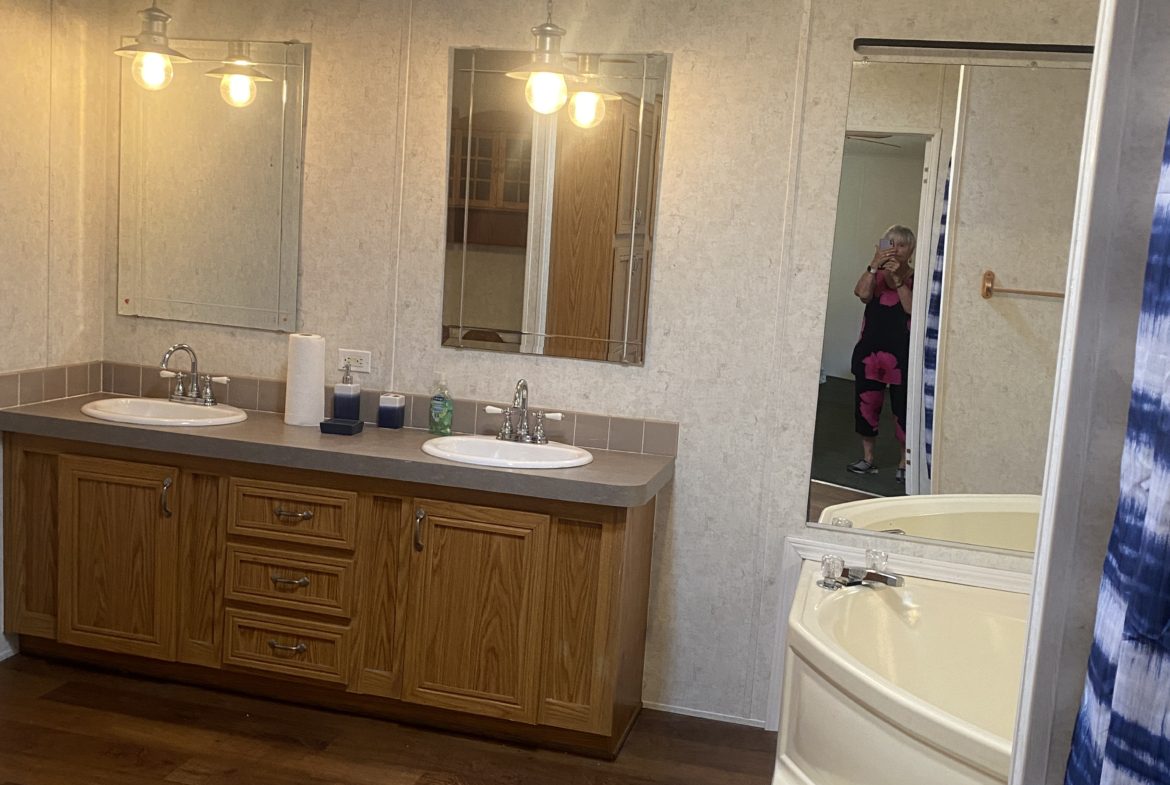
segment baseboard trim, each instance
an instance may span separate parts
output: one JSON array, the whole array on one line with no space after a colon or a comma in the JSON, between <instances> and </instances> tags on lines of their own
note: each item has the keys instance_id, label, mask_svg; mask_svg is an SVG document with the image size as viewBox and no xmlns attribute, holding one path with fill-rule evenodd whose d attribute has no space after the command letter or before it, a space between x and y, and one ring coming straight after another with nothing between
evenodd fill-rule
<instances>
[{"instance_id":1,"label":"baseboard trim","mask_svg":"<svg viewBox=\"0 0 1170 785\"><path fill-rule=\"evenodd\" d=\"M677 706L643 701L643 708L670 713L752 727L764 728L765 724L764 720L751 719L730 715L693 709Z\"/></svg>"}]
</instances>

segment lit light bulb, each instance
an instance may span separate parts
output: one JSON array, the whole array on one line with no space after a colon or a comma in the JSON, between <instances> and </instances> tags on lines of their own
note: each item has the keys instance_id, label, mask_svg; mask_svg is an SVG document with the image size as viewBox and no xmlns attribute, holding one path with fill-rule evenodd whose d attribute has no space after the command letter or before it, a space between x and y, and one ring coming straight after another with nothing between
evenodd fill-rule
<instances>
[{"instance_id":1,"label":"lit light bulb","mask_svg":"<svg viewBox=\"0 0 1170 785\"><path fill-rule=\"evenodd\" d=\"M556 112L564 106L568 99L568 93L565 79L562 74L541 71L532 73L527 80L525 88L525 98L533 110L542 114L551 114Z\"/></svg>"},{"instance_id":2,"label":"lit light bulb","mask_svg":"<svg viewBox=\"0 0 1170 785\"><path fill-rule=\"evenodd\" d=\"M227 74L222 77L220 88L221 95L225 102L234 107L240 108L248 106L256 99L257 89L254 79L248 76L239 74Z\"/></svg>"},{"instance_id":3,"label":"lit light bulb","mask_svg":"<svg viewBox=\"0 0 1170 785\"><path fill-rule=\"evenodd\" d=\"M569 101L569 117L573 124L584 129L596 127L604 120L606 110L603 96L597 93L584 91L574 93Z\"/></svg>"},{"instance_id":4,"label":"lit light bulb","mask_svg":"<svg viewBox=\"0 0 1170 785\"><path fill-rule=\"evenodd\" d=\"M134 57L131 70L132 77L137 84L148 90L155 91L162 90L170 84L173 78L173 66L169 56L153 52L138 52Z\"/></svg>"}]
</instances>

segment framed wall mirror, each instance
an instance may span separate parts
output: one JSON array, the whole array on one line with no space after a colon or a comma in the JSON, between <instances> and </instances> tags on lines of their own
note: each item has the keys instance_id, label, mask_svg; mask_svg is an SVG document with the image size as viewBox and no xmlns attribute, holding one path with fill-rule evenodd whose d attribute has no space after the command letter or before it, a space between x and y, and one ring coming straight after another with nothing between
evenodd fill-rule
<instances>
[{"instance_id":1,"label":"framed wall mirror","mask_svg":"<svg viewBox=\"0 0 1170 785\"><path fill-rule=\"evenodd\" d=\"M957 542L976 547L1031 551L1034 545L1049 424L1089 76L1090 56L1071 52L1039 57L1000 55L992 59L862 58L853 65L827 303L809 496L810 525ZM870 501L876 497L905 497L875 515Z\"/></svg>"},{"instance_id":2,"label":"framed wall mirror","mask_svg":"<svg viewBox=\"0 0 1170 785\"><path fill-rule=\"evenodd\" d=\"M122 58L118 250L118 314L291 332L296 330L304 131L309 49L306 44L172 39L172 46L193 60L174 67L173 83L157 92L143 89L131 79L131 60ZM256 81L240 95L232 96L221 78L207 73L222 66L230 52L246 52L255 69L272 81Z\"/></svg>"},{"instance_id":3,"label":"framed wall mirror","mask_svg":"<svg viewBox=\"0 0 1170 785\"><path fill-rule=\"evenodd\" d=\"M566 54L566 62L579 77L569 83L569 91L595 91L603 95L601 119L571 115L572 102L551 115L536 114L525 101L525 81L507 77L506 72L531 59L530 52L456 48L451 57L448 200L441 342L448 347L534 354L639 365L644 362L650 271L654 249L654 215L665 122L669 61L667 54Z\"/></svg>"}]
</instances>

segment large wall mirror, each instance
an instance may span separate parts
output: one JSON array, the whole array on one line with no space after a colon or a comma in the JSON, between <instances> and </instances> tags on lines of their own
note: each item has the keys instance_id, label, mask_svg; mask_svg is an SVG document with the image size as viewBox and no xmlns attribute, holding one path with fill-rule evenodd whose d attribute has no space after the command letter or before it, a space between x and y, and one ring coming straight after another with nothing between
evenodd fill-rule
<instances>
[{"instance_id":1,"label":"large wall mirror","mask_svg":"<svg viewBox=\"0 0 1170 785\"><path fill-rule=\"evenodd\" d=\"M890 537L923 537L1016 551L1033 549L1046 450L1089 76L1089 56L1066 52L1039 60L1001 57L993 62L858 60L853 67L837 209L811 471L809 519L814 525L882 532ZM870 516L866 499L908 496L895 512ZM953 522L969 515L981 533L972 540ZM960 507L946 507L952 494L964 494Z\"/></svg>"},{"instance_id":2,"label":"large wall mirror","mask_svg":"<svg viewBox=\"0 0 1170 785\"><path fill-rule=\"evenodd\" d=\"M526 104L525 82L505 74L531 59L531 52L457 48L452 54L447 227L441 341L445 347L526 353L640 365L644 362L650 271L654 248L654 215L670 61L665 54L568 54L565 59L580 79L569 83L570 92L588 89L605 94L603 118L591 126L573 119L568 107L550 115L537 114Z\"/></svg>"},{"instance_id":3,"label":"large wall mirror","mask_svg":"<svg viewBox=\"0 0 1170 785\"><path fill-rule=\"evenodd\" d=\"M122 58L119 183L118 314L286 331L296 331L305 103L308 73L307 44L172 39L171 45L193 61L175 65L172 84L156 92L141 88L131 79L131 60ZM230 53L245 52L256 70L271 81L254 81L254 95L224 96L223 79L207 73L222 66Z\"/></svg>"}]
</instances>

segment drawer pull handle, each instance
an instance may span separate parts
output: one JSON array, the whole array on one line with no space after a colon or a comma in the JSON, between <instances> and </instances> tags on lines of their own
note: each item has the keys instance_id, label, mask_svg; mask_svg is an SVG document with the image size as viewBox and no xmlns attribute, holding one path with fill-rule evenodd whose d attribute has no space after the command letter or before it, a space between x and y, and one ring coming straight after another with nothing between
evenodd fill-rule
<instances>
[{"instance_id":1,"label":"drawer pull handle","mask_svg":"<svg viewBox=\"0 0 1170 785\"><path fill-rule=\"evenodd\" d=\"M277 518L295 521L306 521L311 520L314 516L313 512L309 510L298 512L287 510L278 507L274 509L274 514Z\"/></svg>"},{"instance_id":2,"label":"drawer pull handle","mask_svg":"<svg viewBox=\"0 0 1170 785\"><path fill-rule=\"evenodd\" d=\"M310 580L307 576L303 576L297 579L288 578L274 575L270 579L273 584L278 587L285 586L293 586L303 588L310 586Z\"/></svg>"},{"instance_id":3,"label":"drawer pull handle","mask_svg":"<svg viewBox=\"0 0 1170 785\"><path fill-rule=\"evenodd\" d=\"M421 526L427 514L424 508L416 508L414 517L413 540L414 550L420 552L424 550L424 546L422 538Z\"/></svg>"},{"instance_id":4,"label":"drawer pull handle","mask_svg":"<svg viewBox=\"0 0 1170 785\"><path fill-rule=\"evenodd\" d=\"M266 644L275 652L286 652L294 654L302 654L306 652L307 648L306 644L299 642L294 645L281 644L275 640L269 639Z\"/></svg>"}]
</instances>

